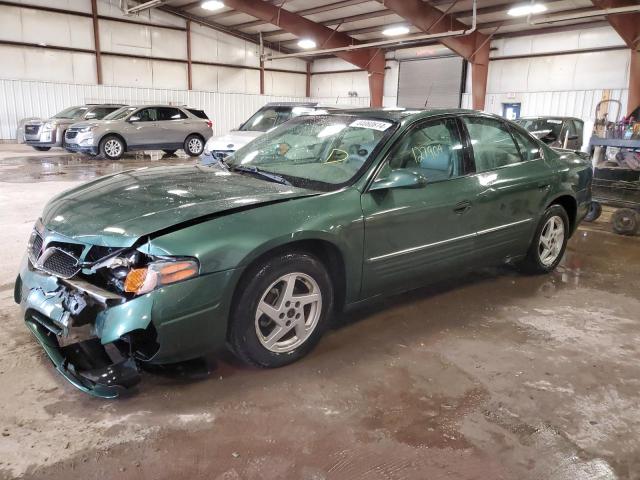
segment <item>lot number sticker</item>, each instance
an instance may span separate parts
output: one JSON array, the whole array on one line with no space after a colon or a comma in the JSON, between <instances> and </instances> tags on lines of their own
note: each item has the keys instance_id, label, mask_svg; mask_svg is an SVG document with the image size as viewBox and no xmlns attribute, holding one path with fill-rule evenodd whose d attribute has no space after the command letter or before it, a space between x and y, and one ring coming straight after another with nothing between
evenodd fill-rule
<instances>
[{"instance_id":1,"label":"lot number sticker","mask_svg":"<svg viewBox=\"0 0 640 480\"><path fill-rule=\"evenodd\" d=\"M351 127L355 127L371 129L380 131L384 131L389 128L393 124L386 122L370 120L357 120L348 125Z\"/></svg>"}]
</instances>

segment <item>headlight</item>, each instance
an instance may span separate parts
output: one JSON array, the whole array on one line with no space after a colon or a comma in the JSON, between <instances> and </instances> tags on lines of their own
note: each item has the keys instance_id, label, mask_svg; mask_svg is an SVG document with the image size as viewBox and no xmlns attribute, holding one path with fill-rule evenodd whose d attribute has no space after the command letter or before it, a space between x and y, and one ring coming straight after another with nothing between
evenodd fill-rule
<instances>
[{"instance_id":1,"label":"headlight","mask_svg":"<svg viewBox=\"0 0 640 480\"><path fill-rule=\"evenodd\" d=\"M199 265L197 260L172 259L156 261L148 264L142 268L135 268L130 270L127 275L124 284L124 291L138 295L147 293L159 287L191 278L197 275L199 271Z\"/></svg>"},{"instance_id":2,"label":"headlight","mask_svg":"<svg viewBox=\"0 0 640 480\"><path fill-rule=\"evenodd\" d=\"M43 129L44 130L52 130L56 128L57 127L56 123L54 123L48 122L44 124Z\"/></svg>"},{"instance_id":3,"label":"headlight","mask_svg":"<svg viewBox=\"0 0 640 480\"><path fill-rule=\"evenodd\" d=\"M93 131L93 130L98 127L94 126L88 126L79 130L79 132L85 133Z\"/></svg>"}]
</instances>

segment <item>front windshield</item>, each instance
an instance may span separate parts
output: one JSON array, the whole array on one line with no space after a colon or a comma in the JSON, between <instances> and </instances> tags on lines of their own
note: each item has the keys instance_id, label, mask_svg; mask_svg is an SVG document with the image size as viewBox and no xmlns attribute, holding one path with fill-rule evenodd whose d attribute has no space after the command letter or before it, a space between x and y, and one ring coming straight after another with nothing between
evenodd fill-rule
<instances>
[{"instance_id":1,"label":"front windshield","mask_svg":"<svg viewBox=\"0 0 640 480\"><path fill-rule=\"evenodd\" d=\"M520 119L515 122L540 139L548 139L552 141L558 139L560 136L563 122L559 119Z\"/></svg>"},{"instance_id":2,"label":"front windshield","mask_svg":"<svg viewBox=\"0 0 640 480\"><path fill-rule=\"evenodd\" d=\"M123 107L103 117L103 120L119 120L124 118L134 111L138 107Z\"/></svg>"},{"instance_id":3,"label":"front windshield","mask_svg":"<svg viewBox=\"0 0 640 480\"><path fill-rule=\"evenodd\" d=\"M267 107L259 110L242 125L240 129L242 131L256 131L265 132L289 120L292 116L292 107L280 106L278 107Z\"/></svg>"},{"instance_id":4,"label":"front windshield","mask_svg":"<svg viewBox=\"0 0 640 480\"><path fill-rule=\"evenodd\" d=\"M56 114L51 118L58 119L70 119L79 118L89 109L86 107L70 107Z\"/></svg>"},{"instance_id":5,"label":"front windshield","mask_svg":"<svg viewBox=\"0 0 640 480\"><path fill-rule=\"evenodd\" d=\"M356 116L338 115L320 115L316 116L301 116L251 142L226 159L227 165L232 169L245 167L254 168L281 176L296 186L323 190L332 189L349 182L357 175L372 156L372 152L390 136L396 125L391 121L361 118Z\"/></svg>"}]
</instances>

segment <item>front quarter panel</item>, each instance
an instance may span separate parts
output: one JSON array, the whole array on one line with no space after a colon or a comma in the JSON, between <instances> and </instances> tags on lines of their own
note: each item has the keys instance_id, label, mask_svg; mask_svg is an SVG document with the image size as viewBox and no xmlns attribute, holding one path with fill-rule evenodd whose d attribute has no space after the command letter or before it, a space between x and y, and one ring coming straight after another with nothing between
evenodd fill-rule
<instances>
[{"instance_id":1,"label":"front quarter panel","mask_svg":"<svg viewBox=\"0 0 640 480\"><path fill-rule=\"evenodd\" d=\"M228 214L172 232L154 239L139 249L155 255L195 256L200 260L202 274L238 269L229 288L235 288L235 284L248 265L263 254L294 242L319 240L329 242L337 248L344 261L347 288L345 301L355 301L360 291L363 233L362 211L360 205L360 192L354 188L347 188L339 191L283 201Z\"/></svg>"}]
</instances>

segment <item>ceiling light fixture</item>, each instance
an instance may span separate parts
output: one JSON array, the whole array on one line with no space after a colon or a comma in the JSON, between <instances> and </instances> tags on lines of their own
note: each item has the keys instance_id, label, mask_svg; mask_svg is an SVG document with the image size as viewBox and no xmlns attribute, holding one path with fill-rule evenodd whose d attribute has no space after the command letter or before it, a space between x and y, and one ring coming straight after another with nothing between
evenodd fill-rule
<instances>
[{"instance_id":1,"label":"ceiling light fixture","mask_svg":"<svg viewBox=\"0 0 640 480\"><path fill-rule=\"evenodd\" d=\"M533 3L531 4L527 4L514 7L508 10L508 15L516 17L523 16L540 13L547 11L547 7L543 4L537 3Z\"/></svg>"},{"instance_id":2,"label":"ceiling light fixture","mask_svg":"<svg viewBox=\"0 0 640 480\"><path fill-rule=\"evenodd\" d=\"M218 0L206 0L208 1L203 1L200 6L202 8L206 10L213 11L221 9L225 6L223 2Z\"/></svg>"},{"instance_id":3,"label":"ceiling light fixture","mask_svg":"<svg viewBox=\"0 0 640 480\"><path fill-rule=\"evenodd\" d=\"M382 32L385 36L396 36L408 34L410 30L407 26L401 25L399 26L395 26L384 29Z\"/></svg>"},{"instance_id":4,"label":"ceiling light fixture","mask_svg":"<svg viewBox=\"0 0 640 480\"><path fill-rule=\"evenodd\" d=\"M312 49L316 47L316 42L310 39L303 39L299 40L298 45L300 48L307 49Z\"/></svg>"}]
</instances>

